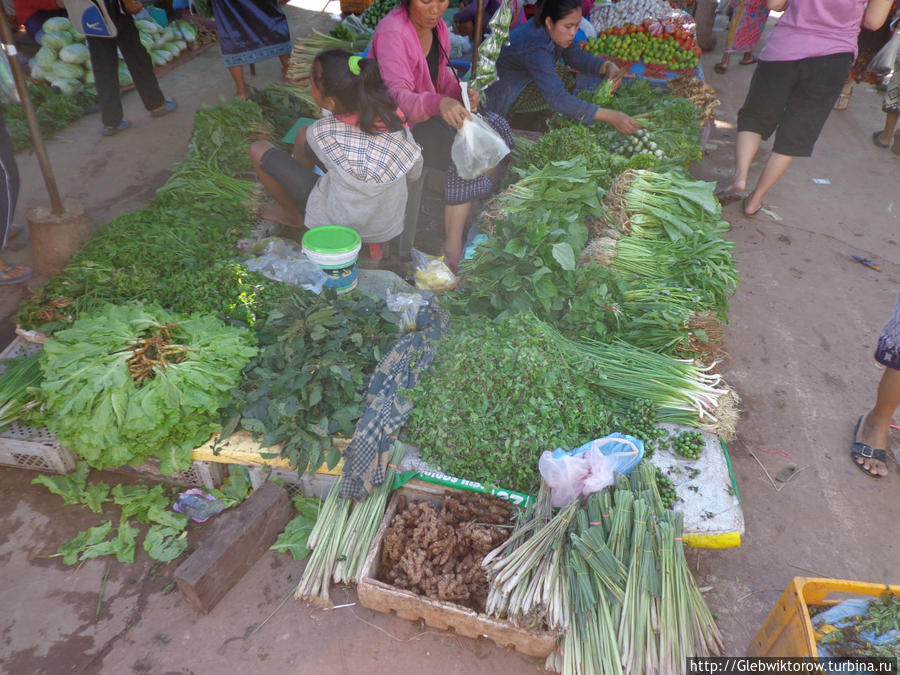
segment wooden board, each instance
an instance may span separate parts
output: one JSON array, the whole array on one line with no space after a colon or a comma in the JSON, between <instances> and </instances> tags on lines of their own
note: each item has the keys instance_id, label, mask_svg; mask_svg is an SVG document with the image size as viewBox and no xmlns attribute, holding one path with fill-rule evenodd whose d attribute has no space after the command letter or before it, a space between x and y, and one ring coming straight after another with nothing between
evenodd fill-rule
<instances>
[{"instance_id":1,"label":"wooden board","mask_svg":"<svg viewBox=\"0 0 900 675\"><path fill-rule=\"evenodd\" d=\"M291 517L292 511L287 491L271 482L266 482L239 506L216 517L209 532L201 546L176 569L175 576L177 584L195 610L204 614L208 613L241 578L274 542Z\"/></svg>"},{"instance_id":2,"label":"wooden board","mask_svg":"<svg viewBox=\"0 0 900 675\"><path fill-rule=\"evenodd\" d=\"M383 537L397 509L398 499L401 495L412 501L427 499L439 503L446 492L463 492L414 480L397 490L393 495L367 557L357 589L357 593L361 604L370 609L386 613L394 613L402 618L412 621L422 621L428 626L442 630L450 630L467 637L473 638L486 637L502 647L509 647L527 656L543 658L549 655L556 647L558 637L556 633L531 631L514 625L507 621L488 616L462 606L429 598L392 586L377 579Z\"/></svg>"}]
</instances>

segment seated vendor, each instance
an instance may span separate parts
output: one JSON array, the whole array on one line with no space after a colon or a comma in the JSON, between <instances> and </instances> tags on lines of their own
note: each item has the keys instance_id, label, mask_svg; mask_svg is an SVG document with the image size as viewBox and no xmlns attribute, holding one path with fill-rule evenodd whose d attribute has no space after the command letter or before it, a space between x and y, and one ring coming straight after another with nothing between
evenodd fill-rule
<instances>
[{"instance_id":1,"label":"seated vendor","mask_svg":"<svg viewBox=\"0 0 900 675\"><path fill-rule=\"evenodd\" d=\"M14 5L16 21L23 25L27 34L31 39L40 44L43 33L43 24L48 19L59 16L66 16L63 0L14 0Z\"/></svg>"},{"instance_id":2,"label":"seated vendor","mask_svg":"<svg viewBox=\"0 0 900 675\"><path fill-rule=\"evenodd\" d=\"M528 84L534 82L547 104L555 111L582 123L607 122L623 134L632 135L639 127L638 123L625 113L603 108L578 98L567 91L556 68L557 61L561 58L569 66L581 73L599 78L615 76L619 70L616 65L587 53L573 42L582 17L582 4L580 0L542 0L532 20L511 31L509 44L503 47L497 62L497 80L485 91L486 107L493 112L506 115Z\"/></svg>"},{"instance_id":3,"label":"seated vendor","mask_svg":"<svg viewBox=\"0 0 900 675\"><path fill-rule=\"evenodd\" d=\"M412 127L414 137L421 146L425 166L447 173L444 197L444 217L445 237L443 249L445 263L455 272L462 253L464 231L473 200L490 197L506 167L504 162L486 175L470 180L460 178L451 159L451 147L459 129L471 116L462 103L461 84L449 66L449 31L442 17L448 6L448 0L400 0L400 6L388 13L378 24L371 43L371 49L388 89ZM511 148L513 143L508 123L499 115L489 113L483 117ZM477 108L479 96L470 89L468 94L472 109Z\"/></svg>"},{"instance_id":4,"label":"seated vendor","mask_svg":"<svg viewBox=\"0 0 900 675\"><path fill-rule=\"evenodd\" d=\"M408 180L418 179L422 165L421 152L381 79L376 62L339 50L329 50L316 55L310 70L310 90L317 105L333 113L298 131L292 156L265 141L256 141L249 149L254 168L262 183L278 203L260 211L260 216L291 227L315 227L323 225L341 225L355 229L364 243L384 243L403 232ZM317 165L326 171L320 178L313 170Z\"/></svg>"}]
</instances>

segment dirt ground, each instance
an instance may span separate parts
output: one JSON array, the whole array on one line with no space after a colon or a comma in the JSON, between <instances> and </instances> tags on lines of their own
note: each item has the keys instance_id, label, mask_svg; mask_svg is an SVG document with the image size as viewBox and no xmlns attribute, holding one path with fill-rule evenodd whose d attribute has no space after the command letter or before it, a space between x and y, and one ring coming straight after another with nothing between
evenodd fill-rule
<instances>
[{"instance_id":1,"label":"dirt ground","mask_svg":"<svg viewBox=\"0 0 900 675\"><path fill-rule=\"evenodd\" d=\"M743 399L738 438L729 443L747 526L740 549L689 551L689 559L725 634L728 655L742 655L781 592L795 575L899 583L896 525L900 509L900 468L892 461L888 478L876 482L855 469L848 455L855 420L872 403L880 370L871 357L881 328L893 309L900 286L900 157L873 146L869 136L884 122L877 93L859 86L847 111L832 113L812 159L798 160L767 198L767 211L749 220L734 205L726 208L742 284L733 299L725 344L730 357L722 368ZM208 616L197 616L177 590L168 592L175 564L154 566L142 551L130 567L95 559L73 569L52 558L33 558L53 552L60 542L100 519L28 483L34 474L19 469L1 469L0 478L0 608L0 671L7 673L229 673L262 671L274 673L453 673L540 672L541 664L483 640L470 640L354 606L321 613L290 598L254 635L248 631L272 614L297 582L303 564L268 552ZM233 92L215 47L161 79L164 92L179 99L179 113L151 121L133 93L124 98L134 128L114 139L100 139L98 115L88 116L47 144L63 195L80 199L97 223L143 205L184 154L194 110ZM722 47L703 57L704 69L723 102L706 156L692 171L708 181L726 179L732 162L736 115L753 71L734 62L726 76L712 72ZM16 218L22 223L28 208L46 201L35 157L28 152L18 155L23 187ZM327 22L328 16L287 7L296 33ZM3 253L13 261L28 263L32 256L26 237ZM18 301L18 290L0 289L0 316L7 319ZM802 470L790 483L777 485L768 478L789 465ZM275 62L261 64L256 80L262 85L278 76ZM880 273L856 263L851 253L873 259L883 266ZM353 591L340 589L332 595L340 604L355 602ZM755 178L771 144L767 142L754 169ZM190 543L199 542L203 528L191 529ZM101 587L108 568L109 576L99 605Z\"/></svg>"}]
</instances>

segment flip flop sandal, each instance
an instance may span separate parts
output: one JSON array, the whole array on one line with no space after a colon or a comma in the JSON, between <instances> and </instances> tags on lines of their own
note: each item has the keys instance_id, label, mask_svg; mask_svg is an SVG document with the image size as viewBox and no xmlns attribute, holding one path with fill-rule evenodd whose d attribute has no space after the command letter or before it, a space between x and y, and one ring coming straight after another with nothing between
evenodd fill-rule
<instances>
[{"instance_id":1,"label":"flip flop sandal","mask_svg":"<svg viewBox=\"0 0 900 675\"><path fill-rule=\"evenodd\" d=\"M725 206L744 199L744 196L737 192L730 190L720 190L713 193L716 196L722 206Z\"/></svg>"},{"instance_id":2,"label":"flip flop sandal","mask_svg":"<svg viewBox=\"0 0 900 675\"><path fill-rule=\"evenodd\" d=\"M176 110L177 108L177 102L173 99L166 98L163 107L150 111L151 118L160 118Z\"/></svg>"},{"instance_id":3,"label":"flip flop sandal","mask_svg":"<svg viewBox=\"0 0 900 675\"><path fill-rule=\"evenodd\" d=\"M752 65L758 63L758 59L757 57L753 57L749 60L743 60L743 59L738 63L741 65Z\"/></svg>"},{"instance_id":4,"label":"flip flop sandal","mask_svg":"<svg viewBox=\"0 0 900 675\"><path fill-rule=\"evenodd\" d=\"M755 211L751 213L747 211L747 202L750 196L743 198L742 203L742 212L744 216L748 218L752 218L756 216L759 212L763 210L764 205L762 205Z\"/></svg>"},{"instance_id":5,"label":"flip flop sandal","mask_svg":"<svg viewBox=\"0 0 900 675\"><path fill-rule=\"evenodd\" d=\"M20 283L31 277L33 274L33 269L23 265L8 264L0 273L0 285L7 285ZM8 276L17 270L23 270L21 273L14 276Z\"/></svg>"},{"instance_id":6,"label":"flip flop sandal","mask_svg":"<svg viewBox=\"0 0 900 675\"><path fill-rule=\"evenodd\" d=\"M877 131L872 134L872 141L875 146L881 148L888 148L890 145L890 143L883 143L881 140L881 131Z\"/></svg>"},{"instance_id":7,"label":"flip flop sandal","mask_svg":"<svg viewBox=\"0 0 900 675\"><path fill-rule=\"evenodd\" d=\"M116 135L121 132L126 130L131 126L129 120L124 120L117 126L104 126L101 132L102 136L109 137Z\"/></svg>"},{"instance_id":8,"label":"flip flop sandal","mask_svg":"<svg viewBox=\"0 0 900 675\"><path fill-rule=\"evenodd\" d=\"M725 74L727 71L727 66L723 66L723 65L719 63L714 65L714 71L720 74Z\"/></svg>"},{"instance_id":9,"label":"flip flop sandal","mask_svg":"<svg viewBox=\"0 0 900 675\"><path fill-rule=\"evenodd\" d=\"M854 442L850 450L851 459L854 465L866 475L872 478L879 479L883 478L883 475L871 472L865 467L863 463L858 462L856 458L874 459L883 463L887 464L887 458L886 451L881 449L873 449L870 445L855 441L864 416L860 416L856 428L854 435Z\"/></svg>"}]
</instances>

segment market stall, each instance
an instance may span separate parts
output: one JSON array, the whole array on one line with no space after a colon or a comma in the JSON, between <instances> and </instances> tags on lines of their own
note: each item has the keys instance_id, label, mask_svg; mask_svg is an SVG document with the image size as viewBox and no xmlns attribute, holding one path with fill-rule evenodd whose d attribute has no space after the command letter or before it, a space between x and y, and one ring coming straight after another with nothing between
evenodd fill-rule
<instances>
[{"instance_id":1,"label":"market stall","mask_svg":"<svg viewBox=\"0 0 900 675\"><path fill-rule=\"evenodd\" d=\"M298 501L299 512L275 546L307 561L296 596L317 606L329 606L332 582L357 584L363 604L412 616L424 602L429 624L480 634L548 658L547 668L562 672L643 672L722 651L718 631L684 559L683 544L738 546L744 523L724 444L735 433L737 397L717 370L720 335L738 279L712 184L692 179L686 168L700 156L700 123L709 106L640 81L615 93L608 83L586 94L597 104L635 116L644 132L626 140L604 125L587 126L556 116L539 140L517 142L509 183L476 217L481 241L461 268L461 287L438 296L389 283L381 294L318 292L286 283L280 273L310 263L252 229L252 206L259 197L256 184L246 179L249 140L282 135L288 117L316 114L282 87L198 111L188 156L145 209L116 218L76 253L65 269L22 306L16 320L29 338L52 337L4 365L29 377L0 377L0 404L16 425L45 430L70 456L72 473L46 481L69 502L96 506L112 500L124 509L118 530L108 520L60 545L66 564L105 554L132 560L140 524L148 525L143 547L161 556L179 557L192 537L186 518L169 518L173 494L137 493L90 481L89 470L152 462L160 475L190 471L199 462L271 467L284 482L328 469L323 503ZM231 468L204 491L218 509L235 508L265 476ZM548 466L582 466L579 480L560 480ZM690 618L654 624L651 616ZM0 462L8 436L0 429Z\"/></svg>"}]
</instances>

